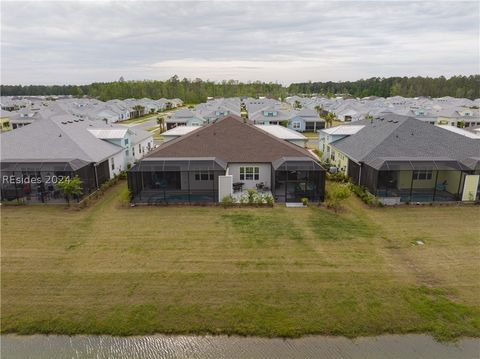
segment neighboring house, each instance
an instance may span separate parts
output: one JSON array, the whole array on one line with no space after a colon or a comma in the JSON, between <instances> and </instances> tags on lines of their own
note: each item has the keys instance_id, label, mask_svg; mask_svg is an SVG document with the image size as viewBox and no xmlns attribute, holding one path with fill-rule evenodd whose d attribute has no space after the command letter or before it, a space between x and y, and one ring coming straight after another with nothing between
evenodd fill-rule
<instances>
[{"instance_id":1,"label":"neighboring house","mask_svg":"<svg viewBox=\"0 0 480 359\"><path fill-rule=\"evenodd\" d=\"M258 128L280 139L284 140L301 147L305 149L308 138L304 136L296 131L284 127L279 125L254 125Z\"/></svg>"},{"instance_id":2,"label":"neighboring house","mask_svg":"<svg viewBox=\"0 0 480 359\"><path fill-rule=\"evenodd\" d=\"M174 112L170 117L165 120L167 126L167 130L178 126L200 126L208 122L204 118L198 115L192 111L188 109L182 109Z\"/></svg>"},{"instance_id":3,"label":"neighboring house","mask_svg":"<svg viewBox=\"0 0 480 359\"><path fill-rule=\"evenodd\" d=\"M129 127L129 130L132 141L132 160L135 162L139 160L155 148L153 137L153 135L151 132L137 129L133 127ZM128 163L131 165L134 163L130 162Z\"/></svg>"},{"instance_id":4,"label":"neighboring house","mask_svg":"<svg viewBox=\"0 0 480 359\"><path fill-rule=\"evenodd\" d=\"M322 159L323 161L332 163L334 165L342 171L346 171L348 163L346 156L338 151L332 152L330 145L332 143L343 138L354 134L361 130L365 125L342 125L338 126L332 127L325 129L319 130L319 150L323 153Z\"/></svg>"},{"instance_id":5,"label":"neighboring house","mask_svg":"<svg viewBox=\"0 0 480 359\"><path fill-rule=\"evenodd\" d=\"M293 130L300 132L316 132L321 129L325 127L325 120L321 119L317 111L312 109L304 108L301 110L289 120L288 127Z\"/></svg>"},{"instance_id":6,"label":"neighboring house","mask_svg":"<svg viewBox=\"0 0 480 359\"><path fill-rule=\"evenodd\" d=\"M249 120L255 124L268 125L279 125L283 122L288 122L292 116L292 113L279 109L275 106L268 106L270 107L263 108L255 112L251 112L249 109L248 116Z\"/></svg>"},{"instance_id":7,"label":"neighboring house","mask_svg":"<svg viewBox=\"0 0 480 359\"><path fill-rule=\"evenodd\" d=\"M469 131L465 129L459 128L455 126L447 125L436 125L436 126L445 130L447 130L472 139L480 140L480 131L479 133L475 133L475 131Z\"/></svg>"},{"instance_id":8,"label":"neighboring house","mask_svg":"<svg viewBox=\"0 0 480 359\"><path fill-rule=\"evenodd\" d=\"M325 172L314 155L305 149L273 136L239 117L231 115L206 125L180 137L163 144L136 164L128 173L129 188L134 197L133 203L173 203L218 202L227 196L236 194L234 190L242 191L258 188L273 195L277 202L300 202L302 198L308 198L312 201L324 201Z\"/></svg>"},{"instance_id":9,"label":"neighboring house","mask_svg":"<svg viewBox=\"0 0 480 359\"><path fill-rule=\"evenodd\" d=\"M395 204L403 202L464 201L471 201L478 197L480 166L480 142L409 117L393 115L357 122L362 128L357 127L353 133L329 142L330 161L351 178L354 183L367 187L370 192L378 197L384 204Z\"/></svg>"},{"instance_id":10,"label":"neighboring house","mask_svg":"<svg viewBox=\"0 0 480 359\"><path fill-rule=\"evenodd\" d=\"M131 130L123 126L107 125L84 119L78 119L71 115L62 114L38 120L30 125L1 135L1 166L2 172L1 195L2 200L8 200L17 199L29 202L61 202L65 200L57 185L62 176L72 177L78 175L83 183L83 192L86 196L109 179L127 169L129 165L141 157L133 155L133 148L139 144L143 147L149 147L145 143L151 143L149 148L153 148L153 139L151 134L138 130Z\"/></svg>"},{"instance_id":11,"label":"neighboring house","mask_svg":"<svg viewBox=\"0 0 480 359\"><path fill-rule=\"evenodd\" d=\"M13 114L12 112L5 110L1 109L0 112L0 132L4 132L11 131L12 129L11 118Z\"/></svg>"},{"instance_id":12,"label":"neighboring house","mask_svg":"<svg viewBox=\"0 0 480 359\"><path fill-rule=\"evenodd\" d=\"M161 134L161 135L164 140L164 142L167 142L187 134L198 129L198 126L178 126L170 129L162 133Z\"/></svg>"},{"instance_id":13,"label":"neighboring house","mask_svg":"<svg viewBox=\"0 0 480 359\"><path fill-rule=\"evenodd\" d=\"M172 108L178 107L176 108L183 106L183 102L182 100L178 98L175 98L168 101L172 104Z\"/></svg>"}]
</instances>

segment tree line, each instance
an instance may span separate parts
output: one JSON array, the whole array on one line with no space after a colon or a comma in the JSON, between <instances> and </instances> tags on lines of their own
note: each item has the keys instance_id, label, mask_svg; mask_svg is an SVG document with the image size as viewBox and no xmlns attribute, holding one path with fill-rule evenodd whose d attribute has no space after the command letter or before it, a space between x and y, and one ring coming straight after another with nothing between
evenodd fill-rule
<instances>
[{"instance_id":1,"label":"tree line","mask_svg":"<svg viewBox=\"0 0 480 359\"><path fill-rule=\"evenodd\" d=\"M363 79L358 81L293 83L287 87L277 83L268 83L259 81L246 83L233 80L218 82L195 79L179 79L177 75L165 81L146 80L142 81L125 81L121 78L114 82L101 82L84 85L1 85L1 96L71 95L80 97L84 95L106 101L112 99L141 98L180 98L186 103L196 104L206 101L207 97L235 97L248 96L253 97L264 96L274 98L284 98L289 95L304 94L316 94L326 96L333 96L339 94L346 94L356 97L376 96L385 97L398 95L406 97L428 96L433 97L441 97L445 96L462 97L473 99L480 97L480 74L469 76L455 76L448 79L442 76L438 78L420 77L399 77Z\"/></svg>"},{"instance_id":2,"label":"tree line","mask_svg":"<svg viewBox=\"0 0 480 359\"><path fill-rule=\"evenodd\" d=\"M176 75L165 81L146 80L142 81L125 81L121 78L114 82L93 83L88 85L55 85L51 86L35 85L22 86L18 85L1 85L1 96L34 95L66 95L81 96L85 95L105 101L112 99L143 98L157 99L162 98L180 98L186 103L196 104L207 101L207 97L228 97L249 96L253 97L264 96L278 98L286 96L286 89L280 84L275 83L255 82L244 83L233 80L218 82L196 79L192 80L184 78L180 80Z\"/></svg>"},{"instance_id":3,"label":"tree line","mask_svg":"<svg viewBox=\"0 0 480 359\"><path fill-rule=\"evenodd\" d=\"M423 77L399 77L379 78L377 77L355 81L337 82L321 82L293 83L288 88L288 93L315 94L322 94L328 96L332 96L336 94L347 94L356 97L378 96L383 97L395 96L412 97L426 96L427 97L441 97L448 96L473 99L480 98L480 75L471 75L469 76L454 76L448 79L442 76L437 78Z\"/></svg>"}]
</instances>

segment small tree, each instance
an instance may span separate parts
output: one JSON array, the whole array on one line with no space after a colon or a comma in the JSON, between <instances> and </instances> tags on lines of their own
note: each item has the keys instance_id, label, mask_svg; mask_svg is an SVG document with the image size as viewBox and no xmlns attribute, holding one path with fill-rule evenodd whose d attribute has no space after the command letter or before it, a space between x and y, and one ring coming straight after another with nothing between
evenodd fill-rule
<instances>
[{"instance_id":1,"label":"small tree","mask_svg":"<svg viewBox=\"0 0 480 359\"><path fill-rule=\"evenodd\" d=\"M332 183L329 187L327 194L327 199L326 204L328 208L332 208L336 213L341 207L341 202L346 199L350 196L351 192L348 186L343 184L336 183Z\"/></svg>"},{"instance_id":2,"label":"small tree","mask_svg":"<svg viewBox=\"0 0 480 359\"><path fill-rule=\"evenodd\" d=\"M303 108L302 107L301 103L297 100L295 100L294 104L294 108L297 109Z\"/></svg>"},{"instance_id":3,"label":"small tree","mask_svg":"<svg viewBox=\"0 0 480 359\"><path fill-rule=\"evenodd\" d=\"M62 190L64 194L68 204L70 204L70 198L78 197L82 195L83 193L83 183L79 177L77 176L76 176L72 178L66 177L65 177L61 180L58 183L58 187Z\"/></svg>"},{"instance_id":4,"label":"small tree","mask_svg":"<svg viewBox=\"0 0 480 359\"><path fill-rule=\"evenodd\" d=\"M157 117L157 123L159 126L159 132L161 133L165 132L166 128L165 130L165 120L163 116L159 116L161 117Z\"/></svg>"},{"instance_id":5,"label":"small tree","mask_svg":"<svg viewBox=\"0 0 480 359\"><path fill-rule=\"evenodd\" d=\"M325 121L327 125L327 127L331 127L333 123L333 121L335 121L337 119L335 114L333 113L328 113L325 118Z\"/></svg>"}]
</instances>

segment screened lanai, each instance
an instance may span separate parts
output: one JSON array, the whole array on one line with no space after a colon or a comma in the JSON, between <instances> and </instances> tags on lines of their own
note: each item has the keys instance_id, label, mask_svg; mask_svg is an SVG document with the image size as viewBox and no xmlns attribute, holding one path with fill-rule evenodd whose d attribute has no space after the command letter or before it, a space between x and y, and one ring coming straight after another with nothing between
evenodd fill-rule
<instances>
[{"instance_id":1,"label":"screened lanai","mask_svg":"<svg viewBox=\"0 0 480 359\"><path fill-rule=\"evenodd\" d=\"M205 158L146 158L134 166L128 173L128 182L129 188L133 196L132 203L146 203L150 204L173 203L193 203L218 202L218 176L225 175L226 163L217 158Z\"/></svg>"},{"instance_id":2,"label":"screened lanai","mask_svg":"<svg viewBox=\"0 0 480 359\"><path fill-rule=\"evenodd\" d=\"M324 200L325 176L325 169L319 165L316 161L304 157L302 158L282 158L272 163L272 183L275 183L273 194L277 202L300 202L303 198L307 198L311 201L315 202Z\"/></svg>"},{"instance_id":3,"label":"screened lanai","mask_svg":"<svg viewBox=\"0 0 480 359\"><path fill-rule=\"evenodd\" d=\"M359 173L360 181L362 185L367 187L372 193L381 198L397 198L401 202L432 202L437 201L442 202L462 200L461 199L465 174L469 173L470 169L458 161L447 159L423 160L419 159L413 160L384 160L380 159L367 165L363 165L360 170L354 169L351 173L349 165L349 174L354 173Z\"/></svg>"},{"instance_id":4,"label":"screened lanai","mask_svg":"<svg viewBox=\"0 0 480 359\"><path fill-rule=\"evenodd\" d=\"M1 161L1 200L22 200L28 203L61 203L67 201L58 186L58 182L64 178L71 178L75 176L79 176L83 183L82 185L83 195L76 199L80 199L81 197L90 193L96 188L96 172L93 164L77 159L72 160L46 161L15 162ZM108 177L108 163L106 168ZM100 167L97 171L102 172Z\"/></svg>"}]
</instances>

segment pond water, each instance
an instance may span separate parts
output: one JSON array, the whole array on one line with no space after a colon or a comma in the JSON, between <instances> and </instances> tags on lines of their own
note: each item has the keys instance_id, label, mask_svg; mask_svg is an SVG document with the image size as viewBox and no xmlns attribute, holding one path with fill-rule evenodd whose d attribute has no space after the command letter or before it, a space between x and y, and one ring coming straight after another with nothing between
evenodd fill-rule
<instances>
[{"instance_id":1,"label":"pond water","mask_svg":"<svg viewBox=\"0 0 480 359\"><path fill-rule=\"evenodd\" d=\"M429 336L421 335L391 335L372 338L361 338L352 340L341 337L312 336L296 339L273 339L252 337L202 336L172 336L160 335L129 337L87 336L35 335L31 336L3 335L1 339L1 359L20 358L52 359L57 358L143 358L241 358L256 359L273 358L277 359L288 358L317 358L336 359L375 358L406 358L410 359L421 358L462 358L471 359L480 357L480 339L463 339L455 343L446 344L437 342Z\"/></svg>"}]
</instances>

